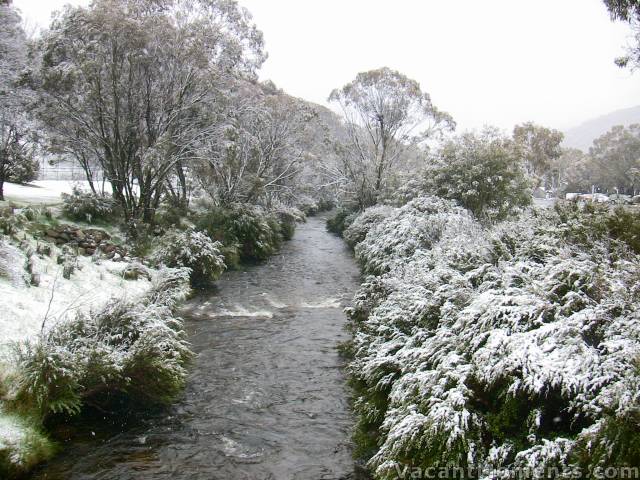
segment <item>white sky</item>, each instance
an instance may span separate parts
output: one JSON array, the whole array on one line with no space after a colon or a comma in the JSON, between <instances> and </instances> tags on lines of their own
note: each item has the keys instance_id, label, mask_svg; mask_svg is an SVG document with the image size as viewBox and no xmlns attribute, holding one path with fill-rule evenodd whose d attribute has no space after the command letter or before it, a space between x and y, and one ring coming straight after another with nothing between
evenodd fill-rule
<instances>
[{"instance_id":1,"label":"white sky","mask_svg":"<svg viewBox=\"0 0 640 480\"><path fill-rule=\"evenodd\" d=\"M239 0L253 14L255 22L264 33L269 58L262 69L261 78L270 79L290 94L324 105L331 90L352 80L358 72L385 66L391 67L419 81L439 108L451 113L461 129L476 128L489 123L510 130L514 124L529 120L562 129L614 110L640 104L640 72L633 74L614 65L612 60L623 53L623 45L631 41L628 26L610 21L602 0L460 0L456 1L432 0ZM47 26L51 12L66 3L86 4L89 0L13 0L29 21Z\"/></svg>"}]
</instances>

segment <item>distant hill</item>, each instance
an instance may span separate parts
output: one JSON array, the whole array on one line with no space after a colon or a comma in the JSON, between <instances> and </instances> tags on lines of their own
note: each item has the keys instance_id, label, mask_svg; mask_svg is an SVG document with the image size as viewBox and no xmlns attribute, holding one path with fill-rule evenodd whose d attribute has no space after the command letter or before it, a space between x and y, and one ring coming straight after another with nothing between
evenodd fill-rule
<instances>
[{"instance_id":1,"label":"distant hill","mask_svg":"<svg viewBox=\"0 0 640 480\"><path fill-rule=\"evenodd\" d=\"M594 139L605 133L614 126L619 125L628 125L636 123L640 123L640 106L636 106L630 108L618 110L610 113L587 121L578 126L566 130L563 146L571 148L577 148L587 152Z\"/></svg>"}]
</instances>

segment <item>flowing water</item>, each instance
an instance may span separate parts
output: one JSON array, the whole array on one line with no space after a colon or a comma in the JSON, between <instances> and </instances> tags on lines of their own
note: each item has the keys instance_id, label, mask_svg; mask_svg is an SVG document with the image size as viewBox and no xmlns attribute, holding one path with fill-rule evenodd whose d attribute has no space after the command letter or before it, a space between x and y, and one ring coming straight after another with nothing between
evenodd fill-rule
<instances>
[{"instance_id":1,"label":"flowing water","mask_svg":"<svg viewBox=\"0 0 640 480\"><path fill-rule=\"evenodd\" d=\"M187 303L183 313L190 339L197 354L183 399L167 412L151 415L125 430L88 431L83 435L77 432L62 454L33 477L40 479L94 479L123 480L132 479L283 480L350 479L358 477L351 454L350 433L353 423L349 408L342 361L336 350L336 344L347 339L342 308L350 300L358 282L358 271L344 243L325 231L323 218L311 218L306 224L300 225L293 240L285 243L280 253L263 264L224 274L216 290L204 293Z\"/></svg>"}]
</instances>

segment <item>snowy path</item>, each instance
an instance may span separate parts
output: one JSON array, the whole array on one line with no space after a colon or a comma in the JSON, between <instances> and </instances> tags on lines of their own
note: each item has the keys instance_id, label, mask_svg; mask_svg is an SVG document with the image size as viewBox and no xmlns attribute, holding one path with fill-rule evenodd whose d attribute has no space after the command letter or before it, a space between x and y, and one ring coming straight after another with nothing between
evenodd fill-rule
<instances>
[{"instance_id":1,"label":"snowy path","mask_svg":"<svg viewBox=\"0 0 640 480\"><path fill-rule=\"evenodd\" d=\"M120 433L117 428L105 433L87 425L86 438L77 437L66 453L35 477L45 479L252 479L303 480L356 478L349 439L353 421L349 408L342 362L335 349L337 343L348 338L342 306L350 299L358 283L358 269L343 242L325 231L323 219L313 219L299 228L293 240L285 244L281 253L267 263L223 275L217 291L208 293L190 302L184 312L194 348L198 354L184 399L167 414L149 419Z\"/></svg>"}]
</instances>

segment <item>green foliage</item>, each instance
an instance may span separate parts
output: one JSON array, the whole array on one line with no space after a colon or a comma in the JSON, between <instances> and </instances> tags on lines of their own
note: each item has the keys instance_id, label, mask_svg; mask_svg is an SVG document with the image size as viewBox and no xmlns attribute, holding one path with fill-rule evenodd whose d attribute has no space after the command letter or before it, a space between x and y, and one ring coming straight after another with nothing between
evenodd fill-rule
<instances>
[{"instance_id":1,"label":"green foliage","mask_svg":"<svg viewBox=\"0 0 640 480\"><path fill-rule=\"evenodd\" d=\"M158 264L163 264L169 267L188 267L191 271L191 284L195 286L205 285L218 279L226 268L222 251L222 244L218 241L214 241L204 233L191 230L183 232L172 230L163 236L159 248L153 253L153 260Z\"/></svg>"},{"instance_id":2,"label":"green foliage","mask_svg":"<svg viewBox=\"0 0 640 480\"><path fill-rule=\"evenodd\" d=\"M357 217L357 213L345 208L338 208L336 212L332 216L328 218L326 223L327 227L327 230L338 235L342 235L345 229L349 227Z\"/></svg>"},{"instance_id":3,"label":"green foliage","mask_svg":"<svg viewBox=\"0 0 640 480\"><path fill-rule=\"evenodd\" d=\"M75 186L71 194L62 193L63 204L62 209L64 215L71 219L91 223L97 220L107 221L112 220L116 210L116 203L110 196L104 195L98 195L91 192L85 192Z\"/></svg>"},{"instance_id":4,"label":"green foliage","mask_svg":"<svg viewBox=\"0 0 640 480\"><path fill-rule=\"evenodd\" d=\"M294 212L283 209L276 211L276 215L279 223L282 236L283 240L291 240L295 232L296 226L298 219Z\"/></svg>"},{"instance_id":5,"label":"green foliage","mask_svg":"<svg viewBox=\"0 0 640 480\"><path fill-rule=\"evenodd\" d=\"M259 207L239 204L235 204L229 207L214 207L199 217L196 223L199 230L206 231L211 238L219 241L226 247L236 248L242 262L264 260L275 253L281 244L283 237L281 224L276 216Z\"/></svg>"},{"instance_id":6,"label":"green foliage","mask_svg":"<svg viewBox=\"0 0 640 480\"><path fill-rule=\"evenodd\" d=\"M181 228L182 222L188 215L188 209L182 205L162 204L156 213L154 219L154 223L166 228Z\"/></svg>"},{"instance_id":7,"label":"green foliage","mask_svg":"<svg viewBox=\"0 0 640 480\"><path fill-rule=\"evenodd\" d=\"M4 432L8 437L0 436L0 478L20 478L26 474L38 464L52 457L55 452L55 446L42 432L36 421L31 418L12 413L6 413L0 410L0 432Z\"/></svg>"},{"instance_id":8,"label":"green foliage","mask_svg":"<svg viewBox=\"0 0 640 480\"><path fill-rule=\"evenodd\" d=\"M557 202L554 208L561 222L560 228L566 239L583 246L590 247L597 243L608 242L611 251L621 244L626 246L635 253L640 253L640 211L632 207L619 206L614 209L607 205L594 203L579 204L575 202Z\"/></svg>"},{"instance_id":9,"label":"green foliage","mask_svg":"<svg viewBox=\"0 0 640 480\"><path fill-rule=\"evenodd\" d=\"M530 186L522 168L520 155L509 139L503 137L495 131L487 129L480 135L470 133L464 134L446 143L437 156L437 163L425 172L425 181L427 190L440 197L456 200L460 205L468 209L479 219L492 221L503 219L531 203Z\"/></svg>"},{"instance_id":10,"label":"green foliage","mask_svg":"<svg viewBox=\"0 0 640 480\"><path fill-rule=\"evenodd\" d=\"M27 221L27 218L23 214L19 213L15 213L11 210L9 210L0 215L0 232L6 235L13 235L17 233L24 225Z\"/></svg>"},{"instance_id":11,"label":"green foliage","mask_svg":"<svg viewBox=\"0 0 640 480\"><path fill-rule=\"evenodd\" d=\"M108 406L116 396L124 396L137 405L160 404L168 403L178 395L184 385L187 373L185 367L192 355L185 338L182 323L173 313L177 302L185 296L188 271L184 269L166 269L161 272L146 297L137 303L115 300L93 315L78 315L75 319L58 324L33 341L18 347L16 353L17 371L14 382L14 399L9 403L13 410L33 414L42 420L54 414L75 415L87 404Z\"/></svg>"}]
</instances>

